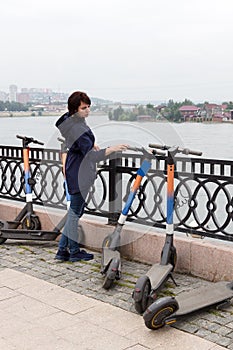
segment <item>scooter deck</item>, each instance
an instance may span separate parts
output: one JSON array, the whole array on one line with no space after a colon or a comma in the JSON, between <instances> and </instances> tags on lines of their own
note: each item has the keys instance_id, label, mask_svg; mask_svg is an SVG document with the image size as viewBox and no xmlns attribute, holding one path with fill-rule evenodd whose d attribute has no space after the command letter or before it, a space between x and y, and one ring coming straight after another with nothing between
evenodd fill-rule
<instances>
[{"instance_id":1,"label":"scooter deck","mask_svg":"<svg viewBox=\"0 0 233 350\"><path fill-rule=\"evenodd\" d=\"M35 240L46 241L55 240L60 233L59 231L54 231L36 230L16 229L1 229L0 232L0 238L12 239L21 240Z\"/></svg>"},{"instance_id":2,"label":"scooter deck","mask_svg":"<svg viewBox=\"0 0 233 350\"><path fill-rule=\"evenodd\" d=\"M197 311L204 308L216 305L233 298L233 283L221 281L208 286L201 287L198 289L193 290L189 292L185 292L177 296L176 299L179 305L179 309L173 316L177 317Z\"/></svg>"},{"instance_id":3,"label":"scooter deck","mask_svg":"<svg viewBox=\"0 0 233 350\"><path fill-rule=\"evenodd\" d=\"M147 273L146 275L148 276L151 282L152 287L154 290L158 290L160 286L162 286L170 276L173 269L173 265L169 264L165 265L158 264L154 264Z\"/></svg>"}]
</instances>

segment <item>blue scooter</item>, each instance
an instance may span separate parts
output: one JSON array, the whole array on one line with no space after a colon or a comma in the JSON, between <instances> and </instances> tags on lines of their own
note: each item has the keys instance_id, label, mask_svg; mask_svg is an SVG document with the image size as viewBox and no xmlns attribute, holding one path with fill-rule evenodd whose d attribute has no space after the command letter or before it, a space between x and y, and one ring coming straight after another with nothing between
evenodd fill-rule
<instances>
[{"instance_id":1,"label":"blue scooter","mask_svg":"<svg viewBox=\"0 0 233 350\"><path fill-rule=\"evenodd\" d=\"M113 232L105 237L103 241L102 247L102 251L101 272L105 276L103 284L103 288L108 289L111 287L115 279L118 280L121 278L121 261L119 248L120 246L120 240L121 232L127 218L130 209L143 178L147 173L151 167L151 160L155 155L164 155L164 153L157 151L154 152L154 155L148 151L144 148L134 147L129 147L128 150L130 150L143 153L144 159L140 167L137 172L133 185L131 189L124 207L121 213L116 226Z\"/></svg>"}]
</instances>

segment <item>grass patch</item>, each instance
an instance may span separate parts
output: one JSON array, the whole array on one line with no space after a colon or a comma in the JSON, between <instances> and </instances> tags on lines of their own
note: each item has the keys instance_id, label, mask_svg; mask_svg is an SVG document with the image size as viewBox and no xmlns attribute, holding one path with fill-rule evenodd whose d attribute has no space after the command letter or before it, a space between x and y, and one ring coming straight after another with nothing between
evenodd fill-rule
<instances>
[{"instance_id":1,"label":"grass patch","mask_svg":"<svg viewBox=\"0 0 233 350\"><path fill-rule=\"evenodd\" d=\"M94 267L92 268L91 269L92 272L96 272L100 273L100 269Z\"/></svg>"},{"instance_id":2,"label":"grass patch","mask_svg":"<svg viewBox=\"0 0 233 350\"><path fill-rule=\"evenodd\" d=\"M122 287L126 287L132 289L135 287L131 284L117 281L115 281L115 284Z\"/></svg>"},{"instance_id":3,"label":"grass patch","mask_svg":"<svg viewBox=\"0 0 233 350\"><path fill-rule=\"evenodd\" d=\"M19 248L25 251L27 251L31 253L32 254L36 254L34 251L29 248L30 247L20 245ZM22 252L19 252L19 254L22 254Z\"/></svg>"},{"instance_id":4,"label":"grass patch","mask_svg":"<svg viewBox=\"0 0 233 350\"><path fill-rule=\"evenodd\" d=\"M54 252L50 250L45 251L50 254L54 254Z\"/></svg>"},{"instance_id":5,"label":"grass patch","mask_svg":"<svg viewBox=\"0 0 233 350\"><path fill-rule=\"evenodd\" d=\"M91 265L95 267L100 269L101 268L101 264L97 263L90 263Z\"/></svg>"},{"instance_id":6,"label":"grass patch","mask_svg":"<svg viewBox=\"0 0 233 350\"><path fill-rule=\"evenodd\" d=\"M173 291L167 290L162 290L164 291L160 292L158 296L160 297L169 296L174 297L177 295L172 292Z\"/></svg>"},{"instance_id":7,"label":"grass patch","mask_svg":"<svg viewBox=\"0 0 233 350\"><path fill-rule=\"evenodd\" d=\"M165 283L165 288L170 288L174 289L175 287L174 283L168 282Z\"/></svg>"},{"instance_id":8,"label":"grass patch","mask_svg":"<svg viewBox=\"0 0 233 350\"><path fill-rule=\"evenodd\" d=\"M212 309L208 311L209 313L214 315L215 316L222 317L223 319L223 317L219 311L215 309Z\"/></svg>"},{"instance_id":9,"label":"grass patch","mask_svg":"<svg viewBox=\"0 0 233 350\"><path fill-rule=\"evenodd\" d=\"M135 279L139 278L139 276L131 273L124 272L124 275L126 275L130 277L137 278Z\"/></svg>"}]
</instances>

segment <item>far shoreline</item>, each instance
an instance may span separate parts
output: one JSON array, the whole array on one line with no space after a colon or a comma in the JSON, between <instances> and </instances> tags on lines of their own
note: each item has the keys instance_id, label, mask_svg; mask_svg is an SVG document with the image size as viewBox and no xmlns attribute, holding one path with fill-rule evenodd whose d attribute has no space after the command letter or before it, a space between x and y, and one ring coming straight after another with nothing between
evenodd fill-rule
<instances>
[{"instance_id":1,"label":"far shoreline","mask_svg":"<svg viewBox=\"0 0 233 350\"><path fill-rule=\"evenodd\" d=\"M67 110L63 110L59 111L44 111L39 112L37 111L18 112L12 111L13 112L7 111L0 111L0 118L13 118L24 117L33 118L54 117L58 117L65 113L66 113ZM190 123L194 124L198 123L205 124L233 124L233 120L227 120L215 121L209 120L211 121L194 121L178 122L181 123ZM91 111L90 116L107 116L109 115L105 112L101 111ZM145 121L141 120L135 122L146 123L153 122L151 123L160 122L168 122L167 120L163 119L159 120L155 120ZM172 121L172 123L178 123L173 121ZM129 122L126 119L125 122ZM119 121L119 122L123 122L125 121ZM114 122L118 122L118 121L114 121Z\"/></svg>"},{"instance_id":2,"label":"far shoreline","mask_svg":"<svg viewBox=\"0 0 233 350\"><path fill-rule=\"evenodd\" d=\"M65 113L66 113L67 110L60 110L62 111L58 111L42 112L38 113L38 111L17 112L11 111L13 112L8 111L4 111L0 112L0 118L5 118L24 117L33 117L31 118L40 117L55 117L60 116ZM99 112L91 112L90 115L107 115L106 112L101 112L97 111Z\"/></svg>"}]
</instances>

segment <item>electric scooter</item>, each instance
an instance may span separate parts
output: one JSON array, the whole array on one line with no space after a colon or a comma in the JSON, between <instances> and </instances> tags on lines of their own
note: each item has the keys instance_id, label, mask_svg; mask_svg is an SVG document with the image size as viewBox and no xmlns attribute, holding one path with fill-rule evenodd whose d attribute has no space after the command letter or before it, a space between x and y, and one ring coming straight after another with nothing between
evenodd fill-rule
<instances>
[{"instance_id":1,"label":"electric scooter","mask_svg":"<svg viewBox=\"0 0 233 350\"><path fill-rule=\"evenodd\" d=\"M2 244L8 239L25 240L29 240L50 241L55 240L59 234L60 234L65 222L65 216L52 231L41 230L41 225L40 218L35 213L33 209L32 191L34 186L36 182L34 178L32 178L29 161L29 144L32 143L36 144L43 145L43 143L30 137L16 135L16 137L22 140L23 152L24 172L26 203L15 219L11 221L7 220L7 221L0 220L0 244Z\"/></svg>"},{"instance_id":2,"label":"electric scooter","mask_svg":"<svg viewBox=\"0 0 233 350\"><path fill-rule=\"evenodd\" d=\"M191 314L200 310L216 306L219 308L228 304L233 297L233 282L219 281L221 282L213 283L209 286L205 286L189 292L180 293L177 297L166 297L160 298L149 305L143 315L146 326L150 329L155 330L167 325L171 325L183 317ZM186 148L164 146L151 144L149 147L162 149L168 151L168 165L174 163L173 159L177 153L197 155L201 155L201 152L193 151Z\"/></svg>"},{"instance_id":3,"label":"electric scooter","mask_svg":"<svg viewBox=\"0 0 233 350\"><path fill-rule=\"evenodd\" d=\"M143 315L144 321L147 328L154 330L156 330L166 325L171 325L181 319L198 311L214 307L221 308L230 305L230 301L233 297L233 282L219 281L208 286L204 286L189 292L184 292L175 297L163 297L158 299L147 308Z\"/></svg>"},{"instance_id":4,"label":"electric scooter","mask_svg":"<svg viewBox=\"0 0 233 350\"><path fill-rule=\"evenodd\" d=\"M119 247L120 247L120 238L121 232L127 218L130 209L140 185L143 178L147 173L151 167L151 159L154 158L153 154L149 152L144 148L132 147L128 147L128 150L136 151L137 152L141 152L145 157L140 167L137 172L133 185L131 189L124 207L121 213L116 226L113 232L105 237L103 241L102 248L101 273L105 276L103 284L103 288L108 289L111 287L115 279L118 280L121 278L121 263ZM164 153L155 150L154 154L160 155L164 155Z\"/></svg>"},{"instance_id":5,"label":"electric scooter","mask_svg":"<svg viewBox=\"0 0 233 350\"><path fill-rule=\"evenodd\" d=\"M175 267L177 259L177 253L173 242L174 232L173 216L174 208L174 180L175 162L174 158L177 152L178 153L201 155L203 153L180 148L149 144L149 148L158 148L167 151L167 205L166 228L166 233L165 242L161 254L160 263L154 264L149 270L146 275L141 276L137 281L132 295L136 311L141 315L153 301L157 299L159 293L169 278L171 278L174 284L177 286L172 273Z\"/></svg>"}]
</instances>

